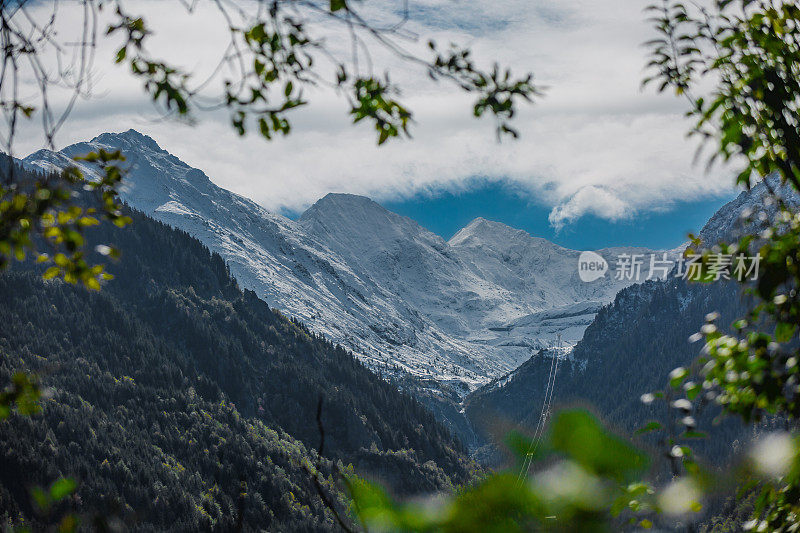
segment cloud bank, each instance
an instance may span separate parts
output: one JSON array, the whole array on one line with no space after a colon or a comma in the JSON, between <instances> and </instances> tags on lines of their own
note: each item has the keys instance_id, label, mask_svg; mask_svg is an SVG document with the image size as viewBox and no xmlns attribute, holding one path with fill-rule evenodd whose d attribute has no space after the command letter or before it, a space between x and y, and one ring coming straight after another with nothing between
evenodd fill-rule
<instances>
[{"instance_id":1,"label":"cloud bank","mask_svg":"<svg viewBox=\"0 0 800 533\"><path fill-rule=\"evenodd\" d=\"M689 128L681 100L640 90L646 51L640 44L652 36L637 3L614 0L502 1L411 0L409 30L444 43L454 41L472 46L478 62L487 65L495 59L519 72L534 71L537 82L547 88L545 97L532 106L522 108L516 120L521 139L497 143L491 121L471 118L471 100L449 84L433 84L426 75L378 52L372 60L390 69L406 88L405 101L415 112L414 139L377 147L370 127L350 125L345 103L332 92L320 89L308 94L312 105L296 114L293 134L268 143L254 135L240 139L232 130L224 113L203 114L193 127L158 119L137 81L112 63L114 42L103 42L98 51L95 99L79 103L57 140L61 146L109 131L120 131L132 127L155 138L160 145L188 163L205 171L216 183L251 198L272 210L302 210L329 191L364 194L379 201L402 198L429 191L459 189L477 178L509 181L532 200L552 208L549 221L556 229L589 214L610 220L628 219L642 212L666 209L684 200L714 197L730 190L732 177L725 169L707 170L693 162L696 143L684 137ZM225 40L225 27L213 10L200 7L188 18L178 2L146 1L130 3L129 10L144 14L155 34L150 48L164 52L167 58L201 74L213 68ZM364 3L372 20L387 21L397 18L396 2L373 0ZM22 129L17 152L31 152L41 147L42 140L34 124ZM345 48L346 36L330 33L328 43ZM80 16L62 5L64 25Z\"/></svg>"}]
</instances>

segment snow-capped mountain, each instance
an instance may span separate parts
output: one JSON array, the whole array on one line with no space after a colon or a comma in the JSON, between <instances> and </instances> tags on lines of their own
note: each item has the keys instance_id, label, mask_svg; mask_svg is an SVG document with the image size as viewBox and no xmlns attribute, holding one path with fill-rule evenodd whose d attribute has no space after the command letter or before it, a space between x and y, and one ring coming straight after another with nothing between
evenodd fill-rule
<instances>
[{"instance_id":1,"label":"snow-capped mountain","mask_svg":"<svg viewBox=\"0 0 800 533\"><path fill-rule=\"evenodd\" d=\"M787 206L797 208L800 204L800 194L788 183L782 184L778 175L771 175L757 183L748 191L743 191L739 195L716 212L709 220L698 235L701 241L707 246L719 243L732 241L738 238L744 230L754 231L754 227L748 227L746 220L753 219L749 224L758 226L765 220L771 220L778 208L772 195L779 196Z\"/></svg>"},{"instance_id":2,"label":"snow-capped mountain","mask_svg":"<svg viewBox=\"0 0 800 533\"><path fill-rule=\"evenodd\" d=\"M131 129L123 133L105 133L85 143L74 144L56 153L44 150L30 155L22 161L29 167L51 170L72 163L71 158L99 148L123 150L128 170L121 196L127 203L153 217L190 233L225 258L241 285L256 292L271 305L309 325L313 329L350 348L371 366L391 371L395 368L455 385L462 394L520 365L535 349L554 345L559 333L568 344L578 341L602 304L612 301L617 291L633 282L609 275L589 284L578 279L577 260L580 252L566 249L502 224L481 219L474 220L448 242L405 217L390 212L368 198L345 194L329 194L310 207L297 222L269 212L251 201L215 185L202 171L195 169L160 148L154 140ZM613 266L617 254L650 254L651 250L616 248L597 251ZM646 277L649 264L642 267Z\"/></svg>"},{"instance_id":3,"label":"snow-capped mountain","mask_svg":"<svg viewBox=\"0 0 800 533\"><path fill-rule=\"evenodd\" d=\"M567 346L574 345L582 337L584 329L589 325L602 305L612 301L617 292L633 282L610 274L590 283L580 281L577 264L581 252L564 248L503 224L478 218L456 234L449 243L477 275L489 282L504 289L506 295L512 295L516 306L512 309L504 309L501 303L486 312L481 321L471 326L472 338L484 338L491 344L508 350L519 347L527 351L555 346L559 333ZM618 258L638 256L642 262L639 282L650 277L650 258L675 260L680 251L656 252L645 248L617 247L597 250L613 270ZM654 268L653 276L659 277L659 272ZM486 331L495 334L487 339Z\"/></svg>"},{"instance_id":4,"label":"snow-capped mountain","mask_svg":"<svg viewBox=\"0 0 800 533\"><path fill-rule=\"evenodd\" d=\"M688 366L699 354L700 346L685 341L704 324L706 314L713 311L720 312L719 326L727 330L733 321L746 315L752 305L742 294L742 286L735 281L721 280L715 283L690 283L671 274L668 279L630 286L621 290L610 304L602 307L568 357L561 357L560 370L556 372L555 404L585 403L594 406L604 419L631 431L643 425L651 413L641 410L641 393L662 389L669 373L676 366ZM463 402L466 415L479 434L475 440L503 438L506 426L496 423L501 420L532 430L538 424L552 368L553 350L542 350L514 371L472 392ZM768 201L772 189L785 203L797 209L800 204L800 194L790 185L782 185L776 176L770 176L722 207L712 216L698 234L705 248L723 242L734 242L742 236L742 232L758 233L764 223L762 218L770 219L777 206ZM747 227L745 220L752 215L754 221Z\"/></svg>"}]
</instances>

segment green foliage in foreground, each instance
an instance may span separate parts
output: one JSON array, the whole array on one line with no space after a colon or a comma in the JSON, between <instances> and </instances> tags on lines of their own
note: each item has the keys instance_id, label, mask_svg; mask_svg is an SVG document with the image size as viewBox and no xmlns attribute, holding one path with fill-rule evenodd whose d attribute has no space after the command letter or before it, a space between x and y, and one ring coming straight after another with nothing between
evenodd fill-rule
<instances>
[{"instance_id":1,"label":"green foliage in foreground","mask_svg":"<svg viewBox=\"0 0 800 533\"><path fill-rule=\"evenodd\" d=\"M124 159L120 152L108 152L101 150L79 158L94 174L89 176L77 166L72 166L59 173L44 175L24 171L6 155L0 155L0 174L3 178L0 184L0 271L8 267L11 260L23 261L31 252L40 263L50 265L44 274L46 280L58 277L70 283L80 283L93 290L99 290L102 282L111 278L102 263L88 260L84 249L86 228L97 226L102 219L123 228L131 219L123 214L117 192L123 173L119 165ZM96 200L90 208L75 203L75 191L90 192ZM105 244L97 243L102 255L117 256L116 249Z\"/></svg>"},{"instance_id":2,"label":"green foliage in foreground","mask_svg":"<svg viewBox=\"0 0 800 533\"><path fill-rule=\"evenodd\" d=\"M781 417L789 428L796 426L800 391L798 333L800 322L800 247L800 218L776 197L777 208L763 213L768 229L731 246L734 251L748 254L760 250L764 261L752 311L735 324L736 334L721 335L711 314L699 335L706 343L696 365L672 371L666 391L646 397L667 403L670 415L684 416L651 424L645 429L664 432L665 453L671 468L671 479L652 485L646 482L643 455L607 433L586 413L568 412L556 415L548 436L534 455L535 475L528 479L506 474L495 474L453 496L427 504L397 503L374 485L351 477L354 513L365 527L377 529L464 531L553 530L615 530L627 521L642 527L678 528L691 523L710 487L737 484L752 509L747 520L735 527L760 531L794 531L800 527L800 464L797 438L783 432L761 437L731 481L710 475L694 460L691 449L676 440L673 429L679 424L691 432L696 422L690 413L710 402L751 423L770 415ZM715 0L708 10L671 0L649 8L658 37L652 41L651 81L687 97L696 125L694 132L712 141L713 157L739 165L738 182L746 186L771 173L800 191L800 8L791 2L758 0ZM393 98L390 82L352 78L343 72L339 83L353 83L353 117L377 118L378 142L405 132L411 115ZM116 29L130 36L132 45L117 57L120 62L128 60L152 97L185 114L187 91L171 82L181 76L142 55L136 40L146 35L135 18L124 24ZM484 97L475 106L476 115L487 109L501 117L514 111L506 104L534 93L528 79L518 82L498 72L466 80ZM255 96L264 84L282 83L289 107L300 101L280 69L270 69L260 58L266 44L282 36L266 27L243 35L254 48ZM466 56L438 56L431 74L458 77L475 73ZM287 125L267 112L271 120L259 126L268 132L288 132ZM244 132L247 110L233 115L234 126ZM351 12L349 2L331 2L330 12ZM253 103L228 93L234 106ZM306 68L300 62L288 73L292 76ZM714 85L709 94L698 96L709 81ZM317 519L328 515L320 506ZM517 449L531 450L530 442ZM181 294L189 305L197 303Z\"/></svg>"},{"instance_id":3,"label":"green foliage in foreground","mask_svg":"<svg viewBox=\"0 0 800 533\"><path fill-rule=\"evenodd\" d=\"M0 420L6 419L11 414L12 409L21 415L32 415L42 411L39 402L41 395L41 391L36 377L27 374L23 372L16 372L11 378L11 383L4 391L0 392Z\"/></svg>"},{"instance_id":4,"label":"green foliage in foreground","mask_svg":"<svg viewBox=\"0 0 800 533\"><path fill-rule=\"evenodd\" d=\"M378 486L357 479L351 482L354 507L368 530L479 532L491 531L506 532L545 529L556 531L611 531L613 520L633 509L640 512L655 505L651 500L652 491L647 485L636 483L649 466L647 456L604 429L594 417L584 411L562 411L555 417L548 435L536 452L536 458L544 467L530 479L522 478L514 471L489 476L472 487L456 494L418 503L397 504ZM522 459L532 443L515 434L510 442Z\"/></svg>"},{"instance_id":5,"label":"green foliage in foreground","mask_svg":"<svg viewBox=\"0 0 800 533\"><path fill-rule=\"evenodd\" d=\"M173 115L191 119L199 112L215 106L228 110L233 128L241 135L253 129L267 140L291 133L292 111L309 104L306 89L320 86L332 87L346 100L353 123L370 122L380 145L391 139L409 136L413 113L400 99L401 85L392 81L387 70L377 65L374 71L386 71L383 77L373 74L371 50L378 48L411 67L417 67L435 80L444 80L474 97L472 112L475 117L490 115L495 118L497 136L517 136L512 120L520 103L529 102L540 93L530 74L515 78L510 70L495 63L491 69L481 69L471 58L471 49L454 45L443 51L431 40L425 53L416 54L395 39L407 20L400 20L392 30L376 24L361 12L360 3L335 0L329 4L298 4L287 6L275 1L269 8L241 5L233 7L217 4L230 35L230 44L217 72L203 81L193 81L192 74L147 52L150 33L143 17L128 13L116 2L116 17L107 29L107 35L121 35L124 39L115 56L116 63L127 65L134 76L142 80L145 93ZM352 47L349 54L327 44L325 25L348 32ZM202 88L217 81L223 88L221 98L203 94ZM371 65L369 69L359 68L359 57Z\"/></svg>"}]
</instances>

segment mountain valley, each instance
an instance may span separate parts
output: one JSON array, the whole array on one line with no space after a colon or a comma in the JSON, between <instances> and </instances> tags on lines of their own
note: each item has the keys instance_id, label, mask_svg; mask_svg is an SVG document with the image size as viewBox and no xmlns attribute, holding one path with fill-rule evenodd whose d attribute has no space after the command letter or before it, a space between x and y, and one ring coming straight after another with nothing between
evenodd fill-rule
<instances>
[{"instance_id":1,"label":"mountain valley","mask_svg":"<svg viewBox=\"0 0 800 533\"><path fill-rule=\"evenodd\" d=\"M247 199L216 186L202 171L195 169L160 148L154 140L131 129L123 133L105 133L86 143L77 143L57 152L42 150L23 159L27 169L52 170L74 163L71 158L99 148L123 151L128 170L121 196L129 205L158 220L185 231L222 256L239 283L269 303L334 342L353 350L370 368L391 375L409 375L439 388L447 388L458 398L519 366L539 349L555 346L560 336L567 347L576 343L601 307L612 301L617 292L634 281L608 276L590 284L578 279L577 260L579 254L505 225L478 218L446 241L405 217L393 213L367 198L346 194L329 194L314 204L296 221L270 212ZM618 254L651 254L651 249L611 248L598 251L611 265ZM91 166L79 164L91 175Z\"/></svg>"}]
</instances>

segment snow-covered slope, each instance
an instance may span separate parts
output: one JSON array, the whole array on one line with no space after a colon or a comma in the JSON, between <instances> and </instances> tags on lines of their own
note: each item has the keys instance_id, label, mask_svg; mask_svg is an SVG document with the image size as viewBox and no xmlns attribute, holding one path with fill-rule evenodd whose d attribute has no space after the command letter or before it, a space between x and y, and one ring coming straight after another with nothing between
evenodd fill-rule
<instances>
[{"instance_id":1,"label":"snow-covered slope","mask_svg":"<svg viewBox=\"0 0 800 533\"><path fill-rule=\"evenodd\" d=\"M617 291L630 283L609 277L588 284L577 277L577 253L498 223L477 218L447 243L412 220L390 212L365 197L332 193L315 203L297 222L267 211L253 202L217 186L201 171L191 167L159 147L153 139L132 130L123 133L105 133L86 143L71 145L58 153L39 151L23 160L27 166L51 170L69 163L71 157L101 148L123 150L129 170L121 196L126 202L149 215L192 234L225 258L241 285L255 291L271 305L305 322L313 329L351 348L370 365L391 372L394 368L454 385L463 393L517 367L537 348L553 345L559 332L569 344L578 340L600 306L612 300ZM599 251L612 266L618 253L651 253L642 249L610 249Z\"/></svg>"},{"instance_id":2,"label":"snow-covered slope","mask_svg":"<svg viewBox=\"0 0 800 533\"><path fill-rule=\"evenodd\" d=\"M611 301L619 290L631 284L629 279L616 279L612 272L590 284L579 280L577 265L580 252L563 248L548 241L499 223L478 218L456 234L449 243L477 275L513 294L518 307L509 311L498 306L486 313L481 323L475 324L472 331L480 335L486 330L497 334L487 342L510 349L514 346L537 350L554 346L559 333L567 346L576 343L601 306ZM618 257L640 255L642 262L640 281L644 281L650 274L649 258L654 252L657 259L663 259L663 253L642 248L616 247L596 251L606 259L613 272ZM667 251L667 258L675 258L679 251Z\"/></svg>"},{"instance_id":3,"label":"snow-covered slope","mask_svg":"<svg viewBox=\"0 0 800 533\"><path fill-rule=\"evenodd\" d=\"M781 184L779 177L775 175L771 175L757 183L748 191L743 191L734 199L718 210L709 220L700 232L699 238L707 247L723 241L728 242L737 239L744 230L754 231L746 226L745 218L753 218L752 224L758 226L764 220L771 219L778 208L772 197L773 193L781 198L790 207L800 207L800 195L789 183Z\"/></svg>"},{"instance_id":4,"label":"snow-covered slope","mask_svg":"<svg viewBox=\"0 0 800 533\"><path fill-rule=\"evenodd\" d=\"M650 413L641 409L641 393L662 388L669 372L677 366L688 366L698 356L699 346L685 341L704 323L706 314L713 311L720 312L719 326L724 328L748 312L751 305L742 295L742 288L737 282L721 280L715 283L691 283L673 276L669 279L626 287L617 294L613 302L600 310L568 357L562 357L556 380L555 405L590 404L606 420L625 430L633 430L644 425ZM485 439L500 441L508 425L497 424L502 420L532 431L538 424L552 365L553 350L542 350L513 372L474 391L463 402L466 414L478 434L474 441ZM723 242L735 242L745 229L752 234L760 232L759 213L766 211L768 217L777 207L767 202L769 189L776 191L784 202L797 208L800 204L800 195L790 186L781 184L774 175L720 208L705 225L699 234L705 248ZM755 221L749 228L742 221L753 214ZM576 305L575 312L581 314L580 306ZM554 311L544 311L548 316Z\"/></svg>"}]
</instances>

